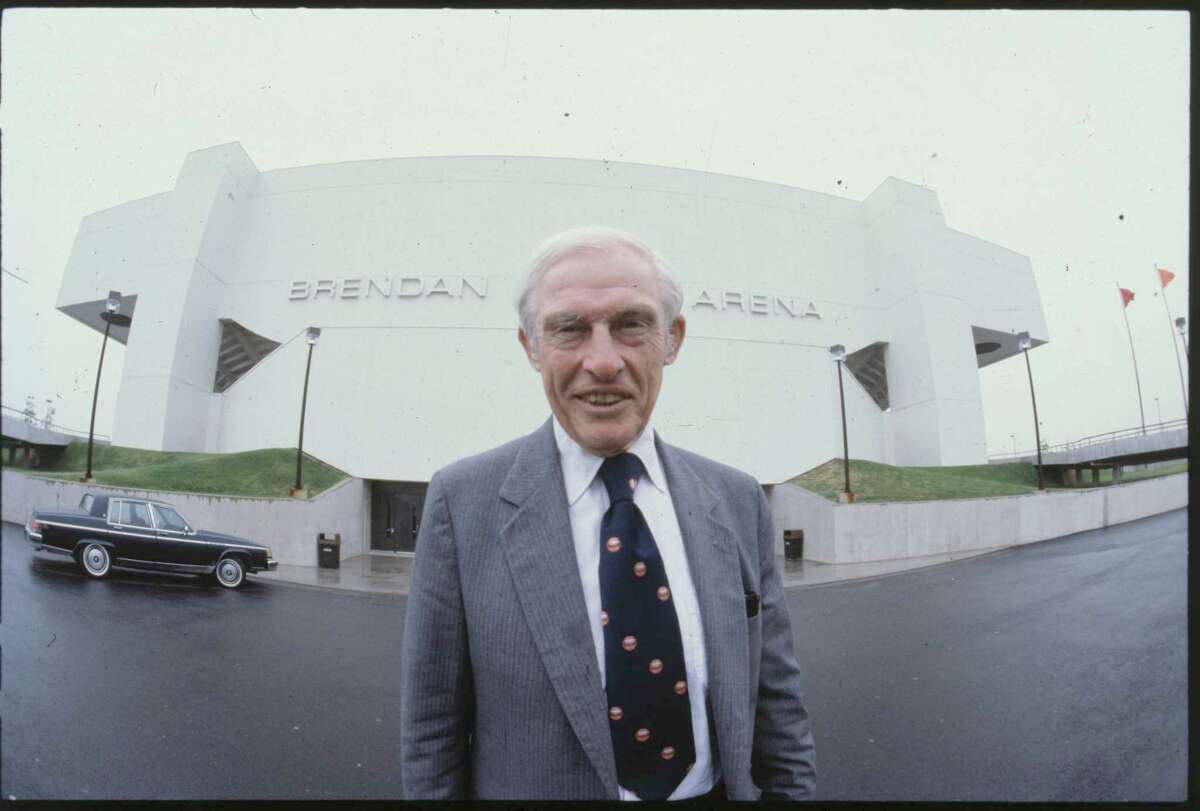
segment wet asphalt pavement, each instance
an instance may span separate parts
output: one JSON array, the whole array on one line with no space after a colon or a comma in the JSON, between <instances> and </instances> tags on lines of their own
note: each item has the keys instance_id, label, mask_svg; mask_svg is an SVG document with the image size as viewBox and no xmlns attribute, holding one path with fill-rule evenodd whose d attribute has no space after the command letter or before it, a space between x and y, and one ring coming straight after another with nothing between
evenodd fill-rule
<instances>
[{"instance_id":1,"label":"wet asphalt pavement","mask_svg":"<svg viewBox=\"0 0 1200 811\"><path fill-rule=\"evenodd\" d=\"M1185 800L1187 795L1187 514L1179 510L1136 522L871 581L815 587L792 592L789 601L817 748L819 798L834 800Z\"/></svg>"},{"instance_id":2,"label":"wet asphalt pavement","mask_svg":"<svg viewBox=\"0 0 1200 811\"><path fill-rule=\"evenodd\" d=\"M1186 512L1180 511L1118 527L874 580L793 589L788 595L817 743L820 800L1183 800L1187 792ZM33 555L20 526L3 524L0 593L0 796L20 798L307 799L398 797L398 677L404 598L305 589L253 580L238 592L221 589L206 579L119 571L101 583L85 580L70 561Z\"/></svg>"},{"instance_id":3,"label":"wet asphalt pavement","mask_svg":"<svg viewBox=\"0 0 1200 811\"><path fill-rule=\"evenodd\" d=\"M87 581L68 559L34 557L20 527L4 523L0 640L2 678L0 689L0 793L3 797L92 799L379 798L398 797L398 671L405 602L394 598L311 590L256 582L252 574L240 591L225 590L206 578L116 570L106 581Z\"/></svg>"}]
</instances>

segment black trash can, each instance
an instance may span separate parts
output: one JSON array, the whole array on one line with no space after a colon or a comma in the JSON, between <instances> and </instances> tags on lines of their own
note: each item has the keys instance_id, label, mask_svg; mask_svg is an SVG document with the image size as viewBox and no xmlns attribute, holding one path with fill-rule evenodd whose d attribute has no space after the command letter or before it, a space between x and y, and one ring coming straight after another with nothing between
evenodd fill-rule
<instances>
[{"instance_id":1,"label":"black trash can","mask_svg":"<svg viewBox=\"0 0 1200 811\"><path fill-rule=\"evenodd\" d=\"M784 555L786 560L799 560L803 558L803 549L804 531L799 529L783 530L784 546Z\"/></svg>"},{"instance_id":2,"label":"black trash can","mask_svg":"<svg viewBox=\"0 0 1200 811\"><path fill-rule=\"evenodd\" d=\"M326 534L321 532L318 537L318 566L321 568L336 569L340 568L340 533Z\"/></svg>"}]
</instances>

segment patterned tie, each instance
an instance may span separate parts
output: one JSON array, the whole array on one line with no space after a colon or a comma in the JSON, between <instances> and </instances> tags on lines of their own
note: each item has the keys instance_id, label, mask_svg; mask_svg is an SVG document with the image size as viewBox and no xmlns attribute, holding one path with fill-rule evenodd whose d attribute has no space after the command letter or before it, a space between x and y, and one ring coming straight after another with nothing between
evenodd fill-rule
<instances>
[{"instance_id":1,"label":"patterned tie","mask_svg":"<svg viewBox=\"0 0 1200 811\"><path fill-rule=\"evenodd\" d=\"M666 800L694 764L695 752L686 672L677 614L667 577L655 540L638 507L633 502L633 492L644 470L638 457L627 452L605 459L599 472L612 503L601 521L601 554L599 572L605 645L606 688L610 724L619 784L645 800Z\"/></svg>"}]
</instances>

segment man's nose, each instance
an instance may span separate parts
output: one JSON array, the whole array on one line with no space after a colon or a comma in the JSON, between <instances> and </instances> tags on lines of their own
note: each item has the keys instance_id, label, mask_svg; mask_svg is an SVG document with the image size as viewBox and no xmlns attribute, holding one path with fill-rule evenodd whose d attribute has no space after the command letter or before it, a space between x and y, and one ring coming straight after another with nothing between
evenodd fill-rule
<instances>
[{"instance_id":1,"label":"man's nose","mask_svg":"<svg viewBox=\"0 0 1200 811\"><path fill-rule=\"evenodd\" d=\"M614 340L606 326L597 324L593 329L582 367L599 380L610 380L616 377L624 367L624 361Z\"/></svg>"}]
</instances>

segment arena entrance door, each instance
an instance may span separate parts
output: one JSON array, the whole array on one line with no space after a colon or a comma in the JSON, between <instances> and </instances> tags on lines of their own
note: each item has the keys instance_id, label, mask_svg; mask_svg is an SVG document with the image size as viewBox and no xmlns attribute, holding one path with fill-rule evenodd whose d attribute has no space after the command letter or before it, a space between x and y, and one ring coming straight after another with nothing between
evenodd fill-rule
<instances>
[{"instance_id":1,"label":"arena entrance door","mask_svg":"<svg viewBox=\"0 0 1200 811\"><path fill-rule=\"evenodd\" d=\"M414 552L427 487L427 483L409 482L373 481L372 486L371 519L371 542L369 547L373 550L403 552Z\"/></svg>"}]
</instances>

